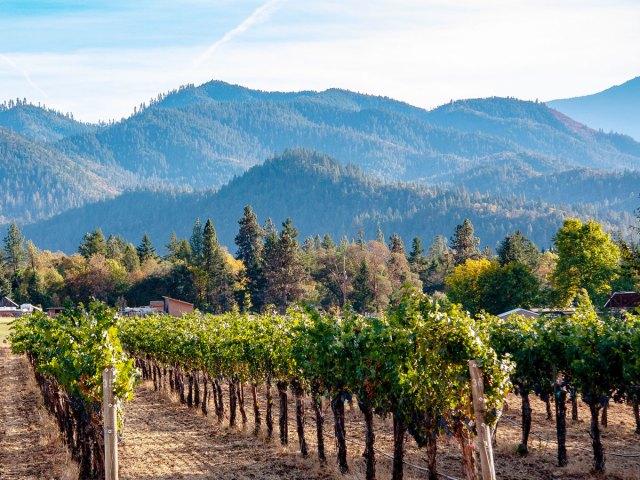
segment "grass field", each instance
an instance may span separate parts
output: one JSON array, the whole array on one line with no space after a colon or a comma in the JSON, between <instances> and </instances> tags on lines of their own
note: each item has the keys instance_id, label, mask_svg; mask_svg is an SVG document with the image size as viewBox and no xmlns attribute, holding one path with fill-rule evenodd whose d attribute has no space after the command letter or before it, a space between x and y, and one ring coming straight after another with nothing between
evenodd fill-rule
<instances>
[{"instance_id":1,"label":"grass field","mask_svg":"<svg viewBox=\"0 0 640 480\"><path fill-rule=\"evenodd\" d=\"M13 321L13 319L1 318L0 319L0 343L4 343L5 342L8 335L9 335L10 327L9 323Z\"/></svg>"}]
</instances>

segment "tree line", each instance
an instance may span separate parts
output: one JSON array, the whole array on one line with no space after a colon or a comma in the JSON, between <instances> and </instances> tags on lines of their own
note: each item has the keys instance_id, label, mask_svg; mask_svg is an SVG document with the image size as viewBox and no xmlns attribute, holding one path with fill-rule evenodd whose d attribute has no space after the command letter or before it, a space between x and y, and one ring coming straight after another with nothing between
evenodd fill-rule
<instances>
[{"instance_id":1,"label":"tree line","mask_svg":"<svg viewBox=\"0 0 640 480\"><path fill-rule=\"evenodd\" d=\"M75 255L40 250L30 241L26 241L17 224L10 225L3 245L0 266L0 294L10 296L19 302L45 306L59 306L98 299L119 306L141 306L164 295L192 302L203 311L221 313L234 309L262 311L271 304L281 311L300 300L338 313L348 307L363 313L381 312L395 303L402 287L407 285L432 295L445 295L474 314L484 311L495 315L518 307L560 307L570 305L584 288L596 305L602 306L611 291L629 291L640 287L640 249L638 244L609 236L597 222L566 219L553 238L554 248L544 252L519 231L507 235L494 251L488 247L481 251L471 220L466 219L455 228L449 240L438 235L426 250L419 236L406 248L401 237L395 233L387 237L379 228L375 239L366 240L361 231L357 238L335 240L329 235L309 237L301 242L297 230L289 218L278 228L269 218L261 225L251 206L246 206L238 224L234 256L219 242L213 222L196 220L189 238L179 238L172 233L162 256L146 233L137 246L111 234L107 239L99 228L85 234Z\"/></svg>"}]
</instances>

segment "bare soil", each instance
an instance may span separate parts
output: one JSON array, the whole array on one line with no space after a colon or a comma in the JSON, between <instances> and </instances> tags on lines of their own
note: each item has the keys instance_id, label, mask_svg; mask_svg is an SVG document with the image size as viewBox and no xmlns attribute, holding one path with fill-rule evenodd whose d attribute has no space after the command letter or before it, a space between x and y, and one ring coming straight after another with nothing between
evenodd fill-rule
<instances>
[{"instance_id":1,"label":"bare soil","mask_svg":"<svg viewBox=\"0 0 640 480\"><path fill-rule=\"evenodd\" d=\"M77 477L77 468L60 439L57 426L42 404L42 398L34 379L33 373L25 357L13 355L7 345L0 344L0 377L2 384L0 391L0 479L5 480L69 480Z\"/></svg>"},{"instance_id":2,"label":"bare soil","mask_svg":"<svg viewBox=\"0 0 640 480\"><path fill-rule=\"evenodd\" d=\"M213 415L213 403L209 404L209 417L203 417L198 408L189 409L179 403L171 393L154 391L151 383L147 382L136 391L136 397L126 408L127 423L124 444L121 448L121 478L126 480L151 479L288 479L364 479L364 422L356 405L346 407L346 424L350 473L342 476L337 469L331 410L325 401L325 443L328 465L321 468L316 459L315 424L308 401L305 426L306 440L309 446L309 458L303 459L299 453L295 422L295 407L292 394L289 399L289 446L281 448L278 437L278 419L277 396L274 400L274 439L268 442L264 435L265 399L261 391L259 396L262 419L262 432L259 437L253 435L253 419L249 388L245 388L247 424L243 427L239 411L237 416L239 428L228 429L228 391L225 385L225 425L218 424ZM640 457L628 458L611 455L617 453L640 454L640 435L635 434L631 406L612 404L609 410L609 426L601 430L606 451L607 475L598 477L591 473L592 457L589 429L588 409L581 402L579 408L580 421L576 423L567 418L569 467L556 467L555 420L546 420L545 403L532 398L533 420L529 456L522 458L515 451L520 439L520 398L510 394L508 408L498 430L495 457L498 478L506 480L551 479L595 479L640 480ZM377 478L391 478L391 459L384 455L393 452L392 419L376 417ZM440 437L438 441L438 471L452 478L463 479L460 449L454 438ZM408 435L405 460L415 466L425 468L424 454ZM405 469L405 480L424 479L427 475L424 470L407 465Z\"/></svg>"}]
</instances>

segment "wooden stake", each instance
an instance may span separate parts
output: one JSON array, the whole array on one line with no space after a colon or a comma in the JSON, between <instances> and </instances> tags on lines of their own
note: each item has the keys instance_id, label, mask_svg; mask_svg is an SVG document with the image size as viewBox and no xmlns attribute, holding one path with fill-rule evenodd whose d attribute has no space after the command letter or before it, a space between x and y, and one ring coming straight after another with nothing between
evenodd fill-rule
<instances>
[{"instance_id":1,"label":"wooden stake","mask_svg":"<svg viewBox=\"0 0 640 480\"><path fill-rule=\"evenodd\" d=\"M104 435L104 443L105 453L104 457L105 465L105 480L118 480L118 460L117 437L117 424L116 407L114 395L115 390L114 386L115 382L115 368L105 368L103 371L103 413Z\"/></svg>"},{"instance_id":2,"label":"wooden stake","mask_svg":"<svg viewBox=\"0 0 640 480\"><path fill-rule=\"evenodd\" d=\"M471 379L473 403L477 433L478 433L476 443L480 456L483 480L496 480L495 468L494 464L490 428L485 424L486 404L484 394L482 377L481 372L475 360L469 360L469 367Z\"/></svg>"}]
</instances>

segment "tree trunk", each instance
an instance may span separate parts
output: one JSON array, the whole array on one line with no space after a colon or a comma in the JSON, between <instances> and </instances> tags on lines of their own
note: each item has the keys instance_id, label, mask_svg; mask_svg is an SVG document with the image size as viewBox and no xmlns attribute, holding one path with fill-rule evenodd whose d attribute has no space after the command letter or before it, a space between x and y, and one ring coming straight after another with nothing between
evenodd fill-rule
<instances>
[{"instance_id":1,"label":"tree trunk","mask_svg":"<svg viewBox=\"0 0 640 480\"><path fill-rule=\"evenodd\" d=\"M194 380L193 375L190 371L188 374L187 372L188 382L188 387L187 404L188 408L192 408L193 406L193 386Z\"/></svg>"},{"instance_id":2,"label":"tree trunk","mask_svg":"<svg viewBox=\"0 0 640 480\"><path fill-rule=\"evenodd\" d=\"M247 417L245 409L244 394L244 386L242 382L236 381L237 395L239 407L240 412L242 421L243 428L246 427L247 421Z\"/></svg>"},{"instance_id":3,"label":"tree trunk","mask_svg":"<svg viewBox=\"0 0 640 480\"><path fill-rule=\"evenodd\" d=\"M557 456L558 460L558 466L563 467L568 464L566 446L566 398L567 394L566 391L556 384L555 389L555 399L556 421L557 440L558 448Z\"/></svg>"},{"instance_id":4,"label":"tree trunk","mask_svg":"<svg viewBox=\"0 0 640 480\"><path fill-rule=\"evenodd\" d=\"M546 395L545 398L546 412L547 416L547 420L552 420L553 418L552 410L551 405L551 399L550 395Z\"/></svg>"},{"instance_id":5,"label":"tree trunk","mask_svg":"<svg viewBox=\"0 0 640 480\"><path fill-rule=\"evenodd\" d=\"M229 387L229 413L230 411L229 426L232 428L236 427L236 390L234 382L230 380L228 385Z\"/></svg>"},{"instance_id":6,"label":"tree trunk","mask_svg":"<svg viewBox=\"0 0 640 480\"><path fill-rule=\"evenodd\" d=\"M365 450L363 456L366 462L366 480L374 480L376 475L376 463L374 446L375 440L375 435L373 425L373 409L369 401L362 401L358 396L359 407L363 414L365 421L366 432L365 435Z\"/></svg>"},{"instance_id":7,"label":"tree trunk","mask_svg":"<svg viewBox=\"0 0 640 480\"><path fill-rule=\"evenodd\" d=\"M308 454L308 449L305 437L304 427L305 419L304 394L303 389L296 385L295 391L296 413L296 420L297 432L299 443L300 451L303 457L307 458Z\"/></svg>"},{"instance_id":8,"label":"tree trunk","mask_svg":"<svg viewBox=\"0 0 640 480\"><path fill-rule=\"evenodd\" d=\"M604 428L608 427L608 414L609 400L607 400L602 408L601 424Z\"/></svg>"},{"instance_id":9,"label":"tree trunk","mask_svg":"<svg viewBox=\"0 0 640 480\"><path fill-rule=\"evenodd\" d=\"M578 402L577 393L574 389L571 396L572 408L572 421L574 422L578 422L579 420L578 407Z\"/></svg>"},{"instance_id":10,"label":"tree trunk","mask_svg":"<svg viewBox=\"0 0 640 480\"><path fill-rule=\"evenodd\" d=\"M601 440L598 420L600 407L599 405L590 404L589 406L591 415L591 423L590 434L592 441L594 456L594 470L599 473L605 473L605 462L604 449Z\"/></svg>"},{"instance_id":11,"label":"tree trunk","mask_svg":"<svg viewBox=\"0 0 640 480\"><path fill-rule=\"evenodd\" d=\"M186 404L185 391L184 378L181 370L178 375L179 391L179 393L180 403L185 404Z\"/></svg>"},{"instance_id":12,"label":"tree trunk","mask_svg":"<svg viewBox=\"0 0 640 480\"><path fill-rule=\"evenodd\" d=\"M346 435L344 417L344 391L340 391L332 397L331 406L334 418L334 429L337 448L337 460L341 473L345 474L349 471L347 459Z\"/></svg>"},{"instance_id":13,"label":"tree trunk","mask_svg":"<svg viewBox=\"0 0 640 480\"><path fill-rule=\"evenodd\" d=\"M204 375L203 384L204 388L203 397L201 405L201 410L203 415L206 416L208 415L207 405L208 399L208 375L206 374Z\"/></svg>"},{"instance_id":14,"label":"tree trunk","mask_svg":"<svg viewBox=\"0 0 640 480\"><path fill-rule=\"evenodd\" d=\"M456 426L457 436L461 445L463 465L465 474L467 480L478 480L478 474L477 463L474 450L472 433L461 420L456 420Z\"/></svg>"},{"instance_id":15,"label":"tree trunk","mask_svg":"<svg viewBox=\"0 0 640 480\"><path fill-rule=\"evenodd\" d=\"M280 441L282 445L288 445L288 403L287 388L288 386L286 382L278 381L277 383L277 387L279 394L279 425Z\"/></svg>"},{"instance_id":16,"label":"tree trunk","mask_svg":"<svg viewBox=\"0 0 640 480\"><path fill-rule=\"evenodd\" d=\"M520 455L526 456L528 453L528 440L530 432L531 426L531 416L532 410L530 404L529 395L528 391L521 390L522 412L522 435L521 444L519 445L517 450Z\"/></svg>"},{"instance_id":17,"label":"tree trunk","mask_svg":"<svg viewBox=\"0 0 640 480\"><path fill-rule=\"evenodd\" d=\"M151 362L152 378L154 387L154 391L157 391L158 389L157 376L157 371L156 367L155 362Z\"/></svg>"},{"instance_id":18,"label":"tree trunk","mask_svg":"<svg viewBox=\"0 0 640 480\"><path fill-rule=\"evenodd\" d=\"M394 413L393 416L393 435L394 439L393 441L394 445L393 458L392 480L403 480L403 469L404 451L405 435L407 430L407 426L403 419L398 415Z\"/></svg>"},{"instance_id":19,"label":"tree trunk","mask_svg":"<svg viewBox=\"0 0 640 480\"><path fill-rule=\"evenodd\" d=\"M199 373L195 371L193 375L194 379L194 404L197 409L200 405L200 396L199 377Z\"/></svg>"},{"instance_id":20,"label":"tree trunk","mask_svg":"<svg viewBox=\"0 0 640 480\"><path fill-rule=\"evenodd\" d=\"M429 469L428 480L438 480L437 465L437 445L436 424L436 420L435 416L428 412L425 418L425 442L426 458L428 469Z\"/></svg>"},{"instance_id":21,"label":"tree trunk","mask_svg":"<svg viewBox=\"0 0 640 480\"><path fill-rule=\"evenodd\" d=\"M633 412L635 420L636 426L635 434L640 434L640 407L638 398L633 399Z\"/></svg>"},{"instance_id":22,"label":"tree trunk","mask_svg":"<svg viewBox=\"0 0 640 480\"><path fill-rule=\"evenodd\" d=\"M253 408L254 416L254 435L258 435L260 431L261 425L261 420L258 400L257 393L257 384L254 382L251 389L252 391Z\"/></svg>"},{"instance_id":23,"label":"tree trunk","mask_svg":"<svg viewBox=\"0 0 640 480\"><path fill-rule=\"evenodd\" d=\"M267 378L266 387L266 417L267 435L268 439L272 439L273 435L273 417L272 413L273 405L273 400L271 392L271 380Z\"/></svg>"},{"instance_id":24,"label":"tree trunk","mask_svg":"<svg viewBox=\"0 0 640 480\"><path fill-rule=\"evenodd\" d=\"M166 393L167 387L167 367L165 366L163 366L163 376L162 374L163 380L163 391L165 391Z\"/></svg>"},{"instance_id":25,"label":"tree trunk","mask_svg":"<svg viewBox=\"0 0 640 480\"><path fill-rule=\"evenodd\" d=\"M321 465L326 464L326 457L324 445L323 428L324 421L322 409L322 399L319 395L317 385L314 389L313 385L312 388L311 403L315 414L317 439L318 459Z\"/></svg>"},{"instance_id":26,"label":"tree trunk","mask_svg":"<svg viewBox=\"0 0 640 480\"><path fill-rule=\"evenodd\" d=\"M169 383L171 392L174 392L175 390L174 375L174 371L171 367L169 370Z\"/></svg>"}]
</instances>

